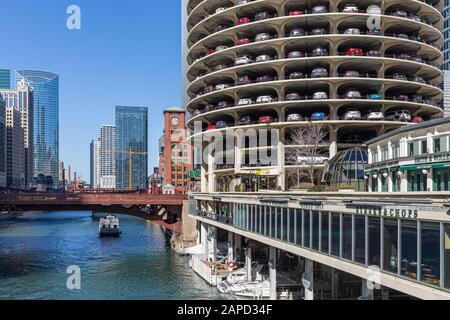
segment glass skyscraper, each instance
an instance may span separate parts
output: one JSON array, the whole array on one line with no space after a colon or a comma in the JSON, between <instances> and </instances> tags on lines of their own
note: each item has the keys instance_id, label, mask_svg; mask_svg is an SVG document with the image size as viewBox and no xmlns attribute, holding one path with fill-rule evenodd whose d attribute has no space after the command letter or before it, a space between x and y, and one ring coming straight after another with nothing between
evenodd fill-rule
<instances>
[{"instance_id":1,"label":"glass skyscraper","mask_svg":"<svg viewBox=\"0 0 450 320\"><path fill-rule=\"evenodd\" d=\"M147 188L148 172L148 109L143 107L117 106L115 115L116 135L116 189L143 189Z\"/></svg>"},{"instance_id":2,"label":"glass skyscraper","mask_svg":"<svg viewBox=\"0 0 450 320\"><path fill-rule=\"evenodd\" d=\"M10 70L6 69L0 69L0 89L10 89Z\"/></svg>"},{"instance_id":3,"label":"glass skyscraper","mask_svg":"<svg viewBox=\"0 0 450 320\"><path fill-rule=\"evenodd\" d=\"M59 76L53 73L43 71L31 70L17 70L15 76L17 82L24 80L28 82L33 88L34 100L33 98L34 120L33 132L34 144L34 178L41 174L52 177L55 184L59 179L59 85Z\"/></svg>"}]
</instances>

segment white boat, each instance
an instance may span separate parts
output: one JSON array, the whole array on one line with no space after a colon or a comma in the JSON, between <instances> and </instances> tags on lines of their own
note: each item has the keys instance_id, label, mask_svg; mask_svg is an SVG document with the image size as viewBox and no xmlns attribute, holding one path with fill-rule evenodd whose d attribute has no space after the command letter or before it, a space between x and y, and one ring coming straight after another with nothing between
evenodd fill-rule
<instances>
[{"instance_id":1,"label":"white boat","mask_svg":"<svg viewBox=\"0 0 450 320\"><path fill-rule=\"evenodd\" d=\"M270 299L270 281L266 280L266 281L261 282L257 282L245 283L239 285L242 287L242 290L233 293L237 298L250 299L257 300Z\"/></svg>"},{"instance_id":2,"label":"white boat","mask_svg":"<svg viewBox=\"0 0 450 320\"><path fill-rule=\"evenodd\" d=\"M99 226L99 233L100 237L116 237L120 236L121 233L119 223L119 219L112 215L108 215L105 219L100 219Z\"/></svg>"}]
</instances>

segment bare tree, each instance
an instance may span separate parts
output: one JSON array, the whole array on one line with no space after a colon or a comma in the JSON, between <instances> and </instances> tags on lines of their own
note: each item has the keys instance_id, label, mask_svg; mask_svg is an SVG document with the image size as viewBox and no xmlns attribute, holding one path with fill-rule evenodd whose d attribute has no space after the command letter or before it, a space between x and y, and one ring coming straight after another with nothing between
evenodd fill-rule
<instances>
[{"instance_id":1,"label":"bare tree","mask_svg":"<svg viewBox=\"0 0 450 320\"><path fill-rule=\"evenodd\" d=\"M289 137L285 142L286 147L285 154L285 159L288 164L296 166L294 168L287 171L287 175L292 179L297 179L297 185L299 185L302 178L307 178L309 182L314 184L316 170L319 158L323 156L323 152L320 147L327 135L328 131L324 126L310 123L308 126L300 128L293 129Z\"/></svg>"}]
</instances>

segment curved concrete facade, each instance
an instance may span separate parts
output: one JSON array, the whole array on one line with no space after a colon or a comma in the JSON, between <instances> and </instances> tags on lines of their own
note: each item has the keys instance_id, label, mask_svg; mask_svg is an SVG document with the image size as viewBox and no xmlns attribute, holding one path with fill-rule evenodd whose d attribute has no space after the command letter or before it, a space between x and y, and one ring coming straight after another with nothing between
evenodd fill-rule
<instances>
[{"instance_id":1,"label":"curved concrete facade","mask_svg":"<svg viewBox=\"0 0 450 320\"><path fill-rule=\"evenodd\" d=\"M444 80L440 68L444 60L441 49L445 41L441 32L444 22L442 15L444 1L391 0L379 1L364 0L352 1L357 7L348 7L348 1L308 1L304 3L273 0L240 1L222 0L190 0L184 8L187 32L185 42L187 111L191 114L187 124L193 139L201 139L204 147L213 136L226 133L239 139L252 129L275 129L278 142L267 147L275 160L267 163L248 164L249 153L260 151L259 138L255 149L239 143L233 148L226 147L219 152L204 152L202 171L202 192L235 191L243 175L266 176L265 184L271 184L271 189L286 190L285 168L292 166L285 159L286 148L295 147L286 143L293 129L310 125L312 118L329 132L321 147L329 158L333 157L338 151L357 146L374 137L410 123L392 118L394 111L406 110L413 118L419 116L426 120L442 117L443 91L437 86ZM217 164L217 157L220 152L235 160L231 163ZM364 120L372 112L381 112L385 118L376 120ZM349 120L350 110L361 114L355 120Z\"/></svg>"}]
</instances>

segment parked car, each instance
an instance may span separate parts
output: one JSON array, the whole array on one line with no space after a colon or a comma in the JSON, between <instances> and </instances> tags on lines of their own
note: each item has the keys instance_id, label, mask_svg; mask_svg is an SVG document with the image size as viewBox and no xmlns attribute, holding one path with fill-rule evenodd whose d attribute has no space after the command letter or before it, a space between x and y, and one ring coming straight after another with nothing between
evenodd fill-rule
<instances>
[{"instance_id":1,"label":"parked car","mask_svg":"<svg viewBox=\"0 0 450 320\"><path fill-rule=\"evenodd\" d=\"M296 113L292 113L287 116L287 120L288 122L301 121L303 120L303 118L300 114Z\"/></svg>"},{"instance_id":2,"label":"parked car","mask_svg":"<svg viewBox=\"0 0 450 320\"><path fill-rule=\"evenodd\" d=\"M204 94L207 94L213 92L215 90L215 86L211 85L209 85L205 87L203 91Z\"/></svg>"},{"instance_id":3,"label":"parked car","mask_svg":"<svg viewBox=\"0 0 450 320\"><path fill-rule=\"evenodd\" d=\"M297 162L298 160L298 164L303 165L312 165L310 164L319 165L324 165L328 163L330 158L318 155L314 155L316 156L299 156Z\"/></svg>"},{"instance_id":4,"label":"parked car","mask_svg":"<svg viewBox=\"0 0 450 320\"><path fill-rule=\"evenodd\" d=\"M254 18L256 22L257 21L264 20L270 18L270 16L269 12L265 11L261 11L261 12L256 13Z\"/></svg>"},{"instance_id":5,"label":"parked car","mask_svg":"<svg viewBox=\"0 0 450 320\"><path fill-rule=\"evenodd\" d=\"M291 10L289 13L290 16L295 16L302 15L305 13L301 10Z\"/></svg>"},{"instance_id":6,"label":"parked car","mask_svg":"<svg viewBox=\"0 0 450 320\"><path fill-rule=\"evenodd\" d=\"M382 55L381 51L379 50L370 50L369 51L368 50L366 54L367 56L376 57L381 57Z\"/></svg>"},{"instance_id":7,"label":"parked car","mask_svg":"<svg viewBox=\"0 0 450 320\"><path fill-rule=\"evenodd\" d=\"M259 33L261 34L257 34L255 38L255 42L264 41L269 40L274 38L274 36L268 33Z\"/></svg>"},{"instance_id":8,"label":"parked car","mask_svg":"<svg viewBox=\"0 0 450 320\"><path fill-rule=\"evenodd\" d=\"M215 125L209 125L206 130L209 131L217 129Z\"/></svg>"},{"instance_id":9,"label":"parked car","mask_svg":"<svg viewBox=\"0 0 450 320\"><path fill-rule=\"evenodd\" d=\"M423 103L424 101L424 99L422 95L420 94L414 94L413 96L412 94L411 100L412 102L419 103Z\"/></svg>"},{"instance_id":10,"label":"parked car","mask_svg":"<svg viewBox=\"0 0 450 320\"><path fill-rule=\"evenodd\" d=\"M255 103L254 99L248 98L238 99L238 104L239 106L250 105Z\"/></svg>"},{"instance_id":11,"label":"parked car","mask_svg":"<svg viewBox=\"0 0 450 320\"><path fill-rule=\"evenodd\" d=\"M362 56L364 54L362 49L360 48L350 48L344 52L348 56Z\"/></svg>"},{"instance_id":12,"label":"parked car","mask_svg":"<svg viewBox=\"0 0 450 320\"><path fill-rule=\"evenodd\" d=\"M228 8L225 7L220 7L216 9L215 12L216 14L224 11Z\"/></svg>"},{"instance_id":13,"label":"parked car","mask_svg":"<svg viewBox=\"0 0 450 320\"><path fill-rule=\"evenodd\" d=\"M381 35L382 33L381 29L377 28L369 28L367 32L368 35Z\"/></svg>"},{"instance_id":14,"label":"parked car","mask_svg":"<svg viewBox=\"0 0 450 320\"><path fill-rule=\"evenodd\" d=\"M248 38L241 38L236 41L236 45L242 45L250 43L252 41Z\"/></svg>"},{"instance_id":15,"label":"parked car","mask_svg":"<svg viewBox=\"0 0 450 320\"><path fill-rule=\"evenodd\" d=\"M313 14L326 13L328 12L328 8L324 5L317 5L312 8L312 12Z\"/></svg>"},{"instance_id":16,"label":"parked car","mask_svg":"<svg viewBox=\"0 0 450 320\"><path fill-rule=\"evenodd\" d=\"M348 90L345 95L346 98L349 99L361 99L362 97L361 92L357 90Z\"/></svg>"},{"instance_id":17,"label":"parked car","mask_svg":"<svg viewBox=\"0 0 450 320\"><path fill-rule=\"evenodd\" d=\"M258 122L259 124L270 123L274 122L274 118L270 116L262 116L258 118Z\"/></svg>"},{"instance_id":18,"label":"parked car","mask_svg":"<svg viewBox=\"0 0 450 320\"><path fill-rule=\"evenodd\" d=\"M311 115L311 121L322 121L326 120L326 114L322 112L316 112Z\"/></svg>"},{"instance_id":19,"label":"parked car","mask_svg":"<svg viewBox=\"0 0 450 320\"><path fill-rule=\"evenodd\" d=\"M300 28L292 28L290 31L290 37L304 36L305 34L305 33L304 29Z\"/></svg>"},{"instance_id":20,"label":"parked car","mask_svg":"<svg viewBox=\"0 0 450 320\"><path fill-rule=\"evenodd\" d=\"M260 55L256 57L255 62L260 62L271 61L272 59L273 58L269 55L267 55L263 54L265 55Z\"/></svg>"},{"instance_id":21,"label":"parked car","mask_svg":"<svg viewBox=\"0 0 450 320\"><path fill-rule=\"evenodd\" d=\"M361 34L361 32L359 28L347 28L344 32L344 34L348 34L357 35Z\"/></svg>"},{"instance_id":22,"label":"parked car","mask_svg":"<svg viewBox=\"0 0 450 320\"><path fill-rule=\"evenodd\" d=\"M426 84L426 80L425 82L424 78L417 76L414 78L414 82L424 84Z\"/></svg>"},{"instance_id":23,"label":"parked car","mask_svg":"<svg viewBox=\"0 0 450 320\"><path fill-rule=\"evenodd\" d=\"M411 15L408 16L408 18L414 21L421 22L422 20L422 18L420 16L411 14Z\"/></svg>"},{"instance_id":24,"label":"parked car","mask_svg":"<svg viewBox=\"0 0 450 320\"><path fill-rule=\"evenodd\" d=\"M223 24L218 24L220 25L217 25L214 29L215 32L219 32L224 30L227 29L227 26Z\"/></svg>"},{"instance_id":25,"label":"parked car","mask_svg":"<svg viewBox=\"0 0 450 320\"><path fill-rule=\"evenodd\" d=\"M402 10L396 10L392 12L391 15L399 17L407 18L408 17L408 13Z\"/></svg>"},{"instance_id":26,"label":"parked car","mask_svg":"<svg viewBox=\"0 0 450 320\"><path fill-rule=\"evenodd\" d=\"M289 79L301 79L305 78L305 76L302 72L294 71L289 74Z\"/></svg>"},{"instance_id":27,"label":"parked car","mask_svg":"<svg viewBox=\"0 0 450 320\"><path fill-rule=\"evenodd\" d=\"M344 120L361 120L362 116L360 111L357 109L350 109L346 111L344 115Z\"/></svg>"},{"instance_id":28,"label":"parked car","mask_svg":"<svg viewBox=\"0 0 450 320\"><path fill-rule=\"evenodd\" d=\"M245 24L251 22L251 19L247 17L243 17L238 19L236 24L239 25Z\"/></svg>"},{"instance_id":29,"label":"parked car","mask_svg":"<svg viewBox=\"0 0 450 320\"><path fill-rule=\"evenodd\" d=\"M249 116L246 116L239 118L239 122L238 120L239 125L247 125L252 123L251 117Z\"/></svg>"},{"instance_id":30,"label":"parked car","mask_svg":"<svg viewBox=\"0 0 450 320\"><path fill-rule=\"evenodd\" d=\"M239 85L243 85L248 84L253 82L253 79L249 76L245 75L247 76L240 76L237 81L238 86Z\"/></svg>"},{"instance_id":31,"label":"parked car","mask_svg":"<svg viewBox=\"0 0 450 320\"><path fill-rule=\"evenodd\" d=\"M396 98L397 100L404 101L409 101L409 99L408 95L400 94L402 95L398 95Z\"/></svg>"},{"instance_id":32,"label":"parked car","mask_svg":"<svg viewBox=\"0 0 450 320\"><path fill-rule=\"evenodd\" d=\"M301 98L300 94L298 93L289 93L291 94L287 94L285 100L288 101L293 101L300 100Z\"/></svg>"},{"instance_id":33,"label":"parked car","mask_svg":"<svg viewBox=\"0 0 450 320\"><path fill-rule=\"evenodd\" d=\"M326 92L318 91L320 92L315 92L313 95L313 99L316 100L328 99L328 94Z\"/></svg>"},{"instance_id":34,"label":"parked car","mask_svg":"<svg viewBox=\"0 0 450 320\"><path fill-rule=\"evenodd\" d=\"M303 52L299 51L291 51L290 53L289 51L288 58L301 58L305 56Z\"/></svg>"},{"instance_id":35,"label":"parked car","mask_svg":"<svg viewBox=\"0 0 450 320\"><path fill-rule=\"evenodd\" d=\"M409 36L407 34L401 33L400 34L396 34L396 37L402 39L409 39Z\"/></svg>"},{"instance_id":36,"label":"parked car","mask_svg":"<svg viewBox=\"0 0 450 320\"><path fill-rule=\"evenodd\" d=\"M347 70L349 71L345 71L344 76L345 77L360 77L360 75L359 71L353 70Z\"/></svg>"},{"instance_id":37,"label":"parked car","mask_svg":"<svg viewBox=\"0 0 450 320\"><path fill-rule=\"evenodd\" d=\"M218 130L219 129L227 128L228 126L227 122L221 120L221 121L216 122L215 126Z\"/></svg>"},{"instance_id":38,"label":"parked car","mask_svg":"<svg viewBox=\"0 0 450 320\"><path fill-rule=\"evenodd\" d=\"M409 60L411 57L409 54L405 53L400 53L397 57L398 59Z\"/></svg>"},{"instance_id":39,"label":"parked car","mask_svg":"<svg viewBox=\"0 0 450 320\"><path fill-rule=\"evenodd\" d=\"M328 54L328 49L320 47L318 47L314 49L313 50L311 54L313 57L324 56L328 56L329 52Z\"/></svg>"},{"instance_id":40,"label":"parked car","mask_svg":"<svg viewBox=\"0 0 450 320\"><path fill-rule=\"evenodd\" d=\"M366 120L373 121L380 121L384 120L384 117L382 112L378 111L370 111L365 117Z\"/></svg>"},{"instance_id":41,"label":"parked car","mask_svg":"<svg viewBox=\"0 0 450 320\"><path fill-rule=\"evenodd\" d=\"M406 75L402 72L397 72L393 74L392 77L393 79L398 80L402 80L406 81L407 79Z\"/></svg>"},{"instance_id":42,"label":"parked car","mask_svg":"<svg viewBox=\"0 0 450 320\"><path fill-rule=\"evenodd\" d=\"M412 123L420 123L424 121L425 120L421 117L423 116L418 115L414 117L413 116Z\"/></svg>"},{"instance_id":43,"label":"parked car","mask_svg":"<svg viewBox=\"0 0 450 320\"><path fill-rule=\"evenodd\" d=\"M394 111L388 111L385 116L385 119L391 121L397 121L408 122L412 121L410 112L407 110L398 110Z\"/></svg>"},{"instance_id":44,"label":"parked car","mask_svg":"<svg viewBox=\"0 0 450 320\"><path fill-rule=\"evenodd\" d=\"M256 101L256 103L260 103L258 104L265 103L270 103L275 102L275 98L269 95L264 95L266 96L259 96Z\"/></svg>"},{"instance_id":45,"label":"parked car","mask_svg":"<svg viewBox=\"0 0 450 320\"><path fill-rule=\"evenodd\" d=\"M346 4L344 7L342 12L349 13L358 13L359 11L358 7L354 4Z\"/></svg>"},{"instance_id":46,"label":"parked car","mask_svg":"<svg viewBox=\"0 0 450 320\"><path fill-rule=\"evenodd\" d=\"M322 35L327 34L327 33L326 29L322 28L315 28L311 30L310 34L313 35Z\"/></svg>"},{"instance_id":47,"label":"parked car","mask_svg":"<svg viewBox=\"0 0 450 320\"><path fill-rule=\"evenodd\" d=\"M229 48L229 46L225 45L220 45L216 47L214 52L219 52L225 50Z\"/></svg>"},{"instance_id":48,"label":"parked car","mask_svg":"<svg viewBox=\"0 0 450 320\"><path fill-rule=\"evenodd\" d=\"M219 101L217 104L217 108L220 109L226 108L231 106L231 105L228 101L222 100L223 101Z\"/></svg>"},{"instance_id":49,"label":"parked car","mask_svg":"<svg viewBox=\"0 0 450 320\"><path fill-rule=\"evenodd\" d=\"M377 93L372 93L374 94L369 94L368 97L369 100L381 100L382 98L381 94Z\"/></svg>"},{"instance_id":50,"label":"parked car","mask_svg":"<svg viewBox=\"0 0 450 320\"><path fill-rule=\"evenodd\" d=\"M253 59L249 56L245 55L243 56L239 56L241 57L236 58L235 63L236 66L241 65L243 65L253 63Z\"/></svg>"},{"instance_id":51,"label":"parked car","mask_svg":"<svg viewBox=\"0 0 450 320\"><path fill-rule=\"evenodd\" d=\"M329 75L328 70L326 68L320 67L316 67L318 68L314 68L311 73L311 77L313 78L328 77Z\"/></svg>"},{"instance_id":52,"label":"parked car","mask_svg":"<svg viewBox=\"0 0 450 320\"><path fill-rule=\"evenodd\" d=\"M232 84L222 83L224 84L218 84L215 86L215 90L217 91L219 90L223 90L229 88L233 86Z\"/></svg>"},{"instance_id":53,"label":"parked car","mask_svg":"<svg viewBox=\"0 0 450 320\"><path fill-rule=\"evenodd\" d=\"M272 81L276 81L277 79L277 77L276 76L266 75L261 75L263 76L259 76L256 78L256 82L258 83Z\"/></svg>"},{"instance_id":54,"label":"parked car","mask_svg":"<svg viewBox=\"0 0 450 320\"><path fill-rule=\"evenodd\" d=\"M213 71L220 71L225 69L228 68L227 65L223 64L218 64L220 65L216 65L213 69Z\"/></svg>"}]
</instances>

